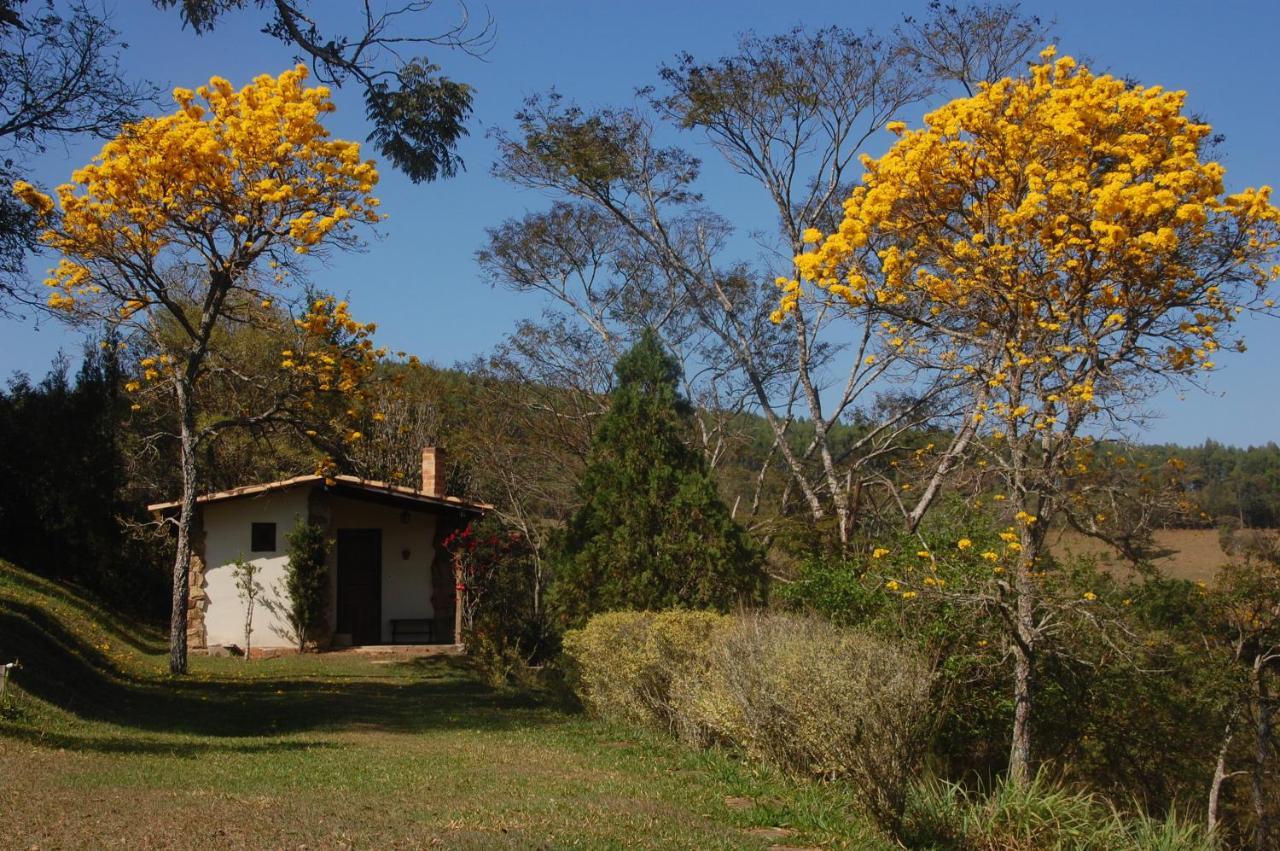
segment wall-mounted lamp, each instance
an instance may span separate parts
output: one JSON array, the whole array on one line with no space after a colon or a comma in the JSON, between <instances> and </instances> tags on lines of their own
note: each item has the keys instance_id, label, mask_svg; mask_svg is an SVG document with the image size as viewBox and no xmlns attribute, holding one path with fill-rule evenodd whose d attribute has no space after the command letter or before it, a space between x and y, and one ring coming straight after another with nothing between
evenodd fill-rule
<instances>
[{"instance_id":1,"label":"wall-mounted lamp","mask_svg":"<svg viewBox=\"0 0 1280 851\"><path fill-rule=\"evenodd\" d=\"M402 558L405 560L409 560L411 553L410 549L406 548L402 550Z\"/></svg>"}]
</instances>

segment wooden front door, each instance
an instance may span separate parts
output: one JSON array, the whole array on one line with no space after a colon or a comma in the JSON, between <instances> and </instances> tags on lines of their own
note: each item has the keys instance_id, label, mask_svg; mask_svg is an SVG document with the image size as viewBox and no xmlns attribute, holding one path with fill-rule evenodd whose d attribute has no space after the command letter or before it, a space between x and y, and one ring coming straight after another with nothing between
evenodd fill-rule
<instances>
[{"instance_id":1,"label":"wooden front door","mask_svg":"<svg viewBox=\"0 0 1280 851\"><path fill-rule=\"evenodd\" d=\"M340 529L337 533L337 614L336 633L350 633L353 645L376 644L382 642L381 615L381 529Z\"/></svg>"}]
</instances>

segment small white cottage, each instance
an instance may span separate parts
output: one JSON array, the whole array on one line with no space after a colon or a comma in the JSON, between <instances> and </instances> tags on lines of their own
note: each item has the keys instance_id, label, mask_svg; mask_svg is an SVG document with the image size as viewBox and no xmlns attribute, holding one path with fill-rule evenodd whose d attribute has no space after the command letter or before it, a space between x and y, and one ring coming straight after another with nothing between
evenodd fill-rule
<instances>
[{"instance_id":1,"label":"small white cottage","mask_svg":"<svg viewBox=\"0 0 1280 851\"><path fill-rule=\"evenodd\" d=\"M259 564L264 596L255 608L252 644L255 649L290 648L289 633L279 614L287 554L286 534L301 520L323 525L329 533L330 621L320 644L335 647L386 644L454 644L460 593L449 558L439 545L451 532L482 516L491 506L444 495L444 457L436 447L422 450L422 488L416 489L344 476L306 475L276 482L240 487L199 497L188 605L188 642L193 649L244 645L245 608L233 576L233 564L240 558ZM148 506L155 516L172 515L179 503L169 502Z\"/></svg>"}]
</instances>

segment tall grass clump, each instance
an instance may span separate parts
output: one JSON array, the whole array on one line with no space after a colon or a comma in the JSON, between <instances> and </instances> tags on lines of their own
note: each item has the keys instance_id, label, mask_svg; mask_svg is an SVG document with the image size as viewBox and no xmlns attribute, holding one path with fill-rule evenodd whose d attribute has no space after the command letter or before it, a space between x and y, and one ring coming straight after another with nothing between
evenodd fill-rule
<instances>
[{"instance_id":1,"label":"tall grass clump","mask_svg":"<svg viewBox=\"0 0 1280 851\"><path fill-rule=\"evenodd\" d=\"M915 783L908 794L898 836L907 847L955 849L959 851L1175 851L1213 851L1219 846L1201 826L1181 820L1174 813L1158 820L1141 813L1122 813L1092 793L1074 789L1054 780L1043 770L1025 784L1002 780L986 793L934 778Z\"/></svg>"}]
</instances>

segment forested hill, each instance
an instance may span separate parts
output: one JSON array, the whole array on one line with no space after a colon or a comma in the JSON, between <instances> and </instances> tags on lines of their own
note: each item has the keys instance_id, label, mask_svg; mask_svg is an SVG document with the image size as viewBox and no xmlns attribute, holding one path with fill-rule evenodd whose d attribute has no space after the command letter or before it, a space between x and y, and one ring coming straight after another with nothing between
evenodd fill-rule
<instances>
[{"instance_id":1,"label":"forested hill","mask_svg":"<svg viewBox=\"0 0 1280 851\"><path fill-rule=\"evenodd\" d=\"M15 376L0 393L0 472L7 486L0 492L0 555L26 563L45 574L128 591L126 602L147 609L166 595L163 570L143 585L114 581L122 573L134 574L138 563L162 559L162 540L126 523L147 521L142 504L178 492L173 466L152 438L165 429L160 412L132 410L134 402L118 389L126 379L107 349L94 345L76 375L62 359L42 381ZM546 525L556 525L571 506L577 477L603 397L575 398L572 392L498 379L479 370L422 367L405 383L401 397L386 400L387 419L371 426L370 444L349 461L363 474L409 480L416 471L415 455L423 444L448 446L454 490L501 500L503 488L517 488ZM1170 458L1181 461L1179 480L1193 508L1164 524L1215 526L1232 521L1253 528L1280 528L1280 446L1234 447L1210 440L1199 446L1153 445L1124 447L1126 457L1151 469L1166 468ZM723 492L739 519L750 519L753 500L761 502L760 516L776 515L785 495L797 509L798 496L787 493L787 479L777 459L766 465L774 441L763 418L745 412L718 419L702 410L706 433L692 437L708 445ZM295 435L273 433L230 436L209 446L210 489L308 471L315 453ZM935 442L942 446L946 435L911 434L883 462L886 468ZM867 431L857 421L836 426L829 438L836 454ZM798 453L812 440L812 424L798 419L787 432ZM580 416L526 417L522 411L551 409L580 411Z\"/></svg>"},{"instance_id":2,"label":"forested hill","mask_svg":"<svg viewBox=\"0 0 1280 851\"><path fill-rule=\"evenodd\" d=\"M1280 445L1272 441L1262 446L1234 447L1211 439L1199 446L1182 446L1171 444L1136 446L1135 451L1153 467L1176 457L1186 465L1182 477L1188 491L1203 514L1213 522L1220 522L1225 518L1234 518L1243 526L1254 528L1280 528Z\"/></svg>"},{"instance_id":3,"label":"forested hill","mask_svg":"<svg viewBox=\"0 0 1280 851\"><path fill-rule=\"evenodd\" d=\"M1273 441L1261 446L1238 447L1210 439L1197 446L1171 444L1131 444L1123 446L1123 453L1129 461L1153 470L1167 469L1170 459L1182 462L1177 479L1191 503L1191 510L1176 516L1171 515L1163 525L1204 527L1221 525L1231 519L1245 528L1280 528L1280 445ZM722 465L722 479L731 492L745 492L770 446L773 437L762 417L744 414L739 417L740 431L749 438L739 440ZM865 427L854 424L840 427L832 433L834 446L854 441L865 432ZM801 420L793 426L794 446L803 447L812 437L812 425ZM918 435L907 443L910 448L926 447L936 436Z\"/></svg>"}]
</instances>

